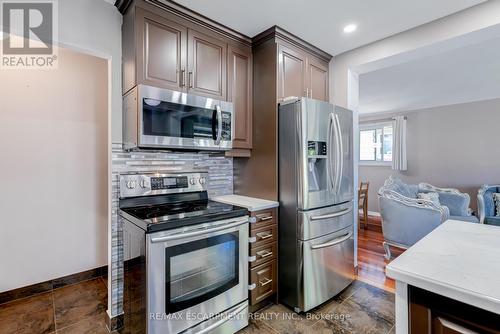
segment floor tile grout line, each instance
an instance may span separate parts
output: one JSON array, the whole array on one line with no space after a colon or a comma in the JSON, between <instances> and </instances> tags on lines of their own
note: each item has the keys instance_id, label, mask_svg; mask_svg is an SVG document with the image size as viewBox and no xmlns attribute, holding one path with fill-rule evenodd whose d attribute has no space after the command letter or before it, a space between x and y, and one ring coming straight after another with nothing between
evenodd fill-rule
<instances>
[{"instance_id":1,"label":"floor tile grout line","mask_svg":"<svg viewBox=\"0 0 500 334\"><path fill-rule=\"evenodd\" d=\"M28 296L15 299L2 303L0 303L0 306L2 306L13 302L20 301L33 297L39 296L45 293L48 293L53 291L53 288L52 288L49 290L45 291L36 293Z\"/></svg>"},{"instance_id":2,"label":"floor tile grout line","mask_svg":"<svg viewBox=\"0 0 500 334\"><path fill-rule=\"evenodd\" d=\"M54 332L57 332L57 324L56 313L55 296L53 289L51 292L52 300L53 315L54 323Z\"/></svg>"}]
</instances>

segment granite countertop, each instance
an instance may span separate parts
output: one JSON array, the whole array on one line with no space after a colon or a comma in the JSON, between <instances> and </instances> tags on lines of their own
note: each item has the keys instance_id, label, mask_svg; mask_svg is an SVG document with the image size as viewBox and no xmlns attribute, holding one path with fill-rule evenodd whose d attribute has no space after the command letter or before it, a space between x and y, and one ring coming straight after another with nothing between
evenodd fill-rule
<instances>
[{"instance_id":1,"label":"granite countertop","mask_svg":"<svg viewBox=\"0 0 500 334\"><path fill-rule=\"evenodd\" d=\"M500 251L500 228L495 226L448 220L418 242L389 264L386 269L387 275L395 280L433 292L495 313L500 314Z\"/></svg>"},{"instance_id":2,"label":"granite countertop","mask_svg":"<svg viewBox=\"0 0 500 334\"><path fill-rule=\"evenodd\" d=\"M244 196L238 195L229 195L219 196L211 199L219 202L239 206L247 208L248 211L258 211L278 207L280 203L273 201L262 199Z\"/></svg>"}]
</instances>

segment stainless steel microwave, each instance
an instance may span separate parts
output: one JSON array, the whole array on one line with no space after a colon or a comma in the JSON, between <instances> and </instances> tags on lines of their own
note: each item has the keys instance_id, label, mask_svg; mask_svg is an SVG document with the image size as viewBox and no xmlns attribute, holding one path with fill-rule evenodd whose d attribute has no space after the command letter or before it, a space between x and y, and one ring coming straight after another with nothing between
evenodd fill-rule
<instances>
[{"instance_id":1,"label":"stainless steel microwave","mask_svg":"<svg viewBox=\"0 0 500 334\"><path fill-rule=\"evenodd\" d=\"M125 149L145 148L170 149L209 150L215 151L228 150L232 149L232 140L234 136L234 119L232 103L145 85L138 85L124 96L123 107L123 140Z\"/></svg>"}]
</instances>

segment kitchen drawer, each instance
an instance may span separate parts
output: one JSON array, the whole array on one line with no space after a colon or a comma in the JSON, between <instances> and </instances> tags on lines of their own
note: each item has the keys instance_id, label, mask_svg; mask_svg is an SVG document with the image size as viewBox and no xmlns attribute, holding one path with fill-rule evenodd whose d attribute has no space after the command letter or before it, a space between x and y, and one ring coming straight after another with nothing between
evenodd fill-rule
<instances>
[{"instance_id":1,"label":"kitchen drawer","mask_svg":"<svg viewBox=\"0 0 500 334\"><path fill-rule=\"evenodd\" d=\"M270 296L277 292L277 264L275 259L271 261L250 270L250 304L253 305L260 302Z\"/></svg>"},{"instance_id":2,"label":"kitchen drawer","mask_svg":"<svg viewBox=\"0 0 500 334\"><path fill-rule=\"evenodd\" d=\"M258 247L252 247L250 250L250 267L252 268L262 264L277 257L277 252L278 248L277 245L277 241L272 243L267 243Z\"/></svg>"},{"instance_id":3,"label":"kitchen drawer","mask_svg":"<svg viewBox=\"0 0 500 334\"><path fill-rule=\"evenodd\" d=\"M277 224L270 225L264 226L260 228L251 230L250 233L250 249L255 249L253 248L259 247L265 244L278 241L278 228Z\"/></svg>"},{"instance_id":4,"label":"kitchen drawer","mask_svg":"<svg viewBox=\"0 0 500 334\"><path fill-rule=\"evenodd\" d=\"M278 209L275 208L271 209L263 210L259 211L251 212L251 217L250 222L251 220L250 228L251 230L261 228L259 227L266 226L272 224L277 223L277 210ZM253 219L254 220L256 221L252 223Z\"/></svg>"}]
</instances>

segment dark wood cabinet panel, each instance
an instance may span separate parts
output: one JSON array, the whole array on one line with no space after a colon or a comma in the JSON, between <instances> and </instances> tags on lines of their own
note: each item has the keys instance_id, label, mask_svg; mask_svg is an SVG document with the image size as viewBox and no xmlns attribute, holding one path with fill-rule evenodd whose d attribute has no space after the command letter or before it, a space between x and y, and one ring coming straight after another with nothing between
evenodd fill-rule
<instances>
[{"instance_id":1,"label":"dark wood cabinet panel","mask_svg":"<svg viewBox=\"0 0 500 334\"><path fill-rule=\"evenodd\" d=\"M409 285L409 324L410 334L500 334L500 315L492 313L488 311L421 289Z\"/></svg>"},{"instance_id":2,"label":"dark wood cabinet panel","mask_svg":"<svg viewBox=\"0 0 500 334\"><path fill-rule=\"evenodd\" d=\"M255 286L250 292L250 301L251 305L256 304L271 296L277 292L277 284L276 280L277 276L277 267L276 260L273 260L250 270L250 283L251 285L255 284Z\"/></svg>"},{"instance_id":3,"label":"dark wood cabinet panel","mask_svg":"<svg viewBox=\"0 0 500 334\"><path fill-rule=\"evenodd\" d=\"M268 261L276 259L277 255L277 239L273 242L268 242L257 247L251 247L250 256L253 260L250 264L251 268L255 267Z\"/></svg>"},{"instance_id":4,"label":"dark wood cabinet panel","mask_svg":"<svg viewBox=\"0 0 500 334\"><path fill-rule=\"evenodd\" d=\"M233 102L234 118L234 128L233 149L252 149L252 116L253 100L252 62L253 62L251 49L240 48L230 45L228 49L228 101Z\"/></svg>"},{"instance_id":5,"label":"dark wood cabinet panel","mask_svg":"<svg viewBox=\"0 0 500 334\"><path fill-rule=\"evenodd\" d=\"M278 62L279 66L279 74L278 97L280 99L292 96L301 97L307 94L305 86L306 70L306 65L307 57L302 53L279 44L279 50L278 54L279 60Z\"/></svg>"},{"instance_id":6,"label":"dark wood cabinet panel","mask_svg":"<svg viewBox=\"0 0 500 334\"><path fill-rule=\"evenodd\" d=\"M329 77L328 64L311 57L308 58L307 83L307 87L309 90L309 97L315 99L322 100L328 102L329 98Z\"/></svg>"},{"instance_id":7,"label":"dark wood cabinet panel","mask_svg":"<svg viewBox=\"0 0 500 334\"><path fill-rule=\"evenodd\" d=\"M186 61L187 29L182 26L157 15L137 9L137 24L139 40L137 52L140 53L137 57L138 61L138 82L146 84L176 90L184 90Z\"/></svg>"},{"instance_id":8,"label":"dark wood cabinet panel","mask_svg":"<svg viewBox=\"0 0 500 334\"><path fill-rule=\"evenodd\" d=\"M192 93L224 100L226 99L226 76L227 44L219 39L206 35L188 28L188 56L189 60L188 65L188 90Z\"/></svg>"}]
</instances>

